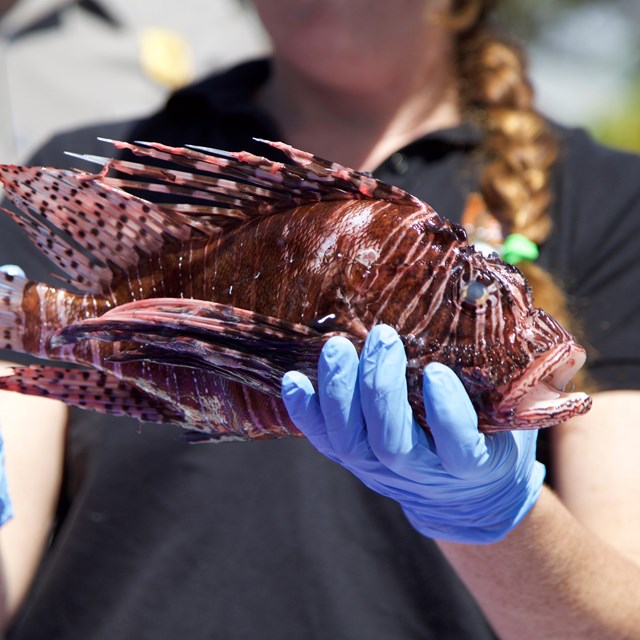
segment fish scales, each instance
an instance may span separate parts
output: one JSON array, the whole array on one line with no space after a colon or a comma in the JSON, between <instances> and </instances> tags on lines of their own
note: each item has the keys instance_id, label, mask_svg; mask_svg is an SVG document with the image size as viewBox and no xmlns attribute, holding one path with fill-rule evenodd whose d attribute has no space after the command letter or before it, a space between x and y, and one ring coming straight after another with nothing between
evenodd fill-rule
<instances>
[{"instance_id":1,"label":"fish scales","mask_svg":"<svg viewBox=\"0 0 640 640\"><path fill-rule=\"evenodd\" d=\"M324 342L332 335L345 335L360 349L368 330L382 322L396 327L407 348L409 398L420 423L428 427L421 400L421 369L435 359L454 368L467 388L484 430L546 427L589 409L591 399L581 392L565 393L564 386L584 362L584 352L557 322L534 307L528 286L517 268L476 252L460 227L440 218L427 204L370 176L279 143L267 143L289 156L290 162L275 162L249 153L169 147L152 143L114 143L116 147L148 158L148 162L88 157L105 165L98 174L43 168L0 166L0 181L20 212L9 212L41 250L68 274L68 288L57 288L14 276L0 275L0 324L8 348L29 352L49 361L73 362L89 368L82 373L50 364L18 369L0 380L0 388L58 398L70 404L150 421L179 423L197 440L269 438L300 434L288 418L278 394L282 373L297 368L315 380L317 358ZM161 194L160 202L151 202L150 194Z\"/></svg>"}]
</instances>

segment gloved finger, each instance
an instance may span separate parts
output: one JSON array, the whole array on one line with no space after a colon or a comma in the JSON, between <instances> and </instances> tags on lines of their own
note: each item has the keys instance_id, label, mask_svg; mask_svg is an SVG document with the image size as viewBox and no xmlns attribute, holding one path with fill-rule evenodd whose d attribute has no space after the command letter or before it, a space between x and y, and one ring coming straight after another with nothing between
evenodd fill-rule
<instances>
[{"instance_id":1,"label":"gloved finger","mask_svg":"<svg viewBox=\"0 0 640 640\"><path fill-rule=\"evenodd\" d=\"M326 427L326 431L333 450L339 455L347 456L355 450L357 446L365 440L364 421L361 410L360 395L358 384L358 356L354 345L344 337L335 337L326 342L321 352L318 365L318 396Z\"/></svg>"},{"instance_id":2,"label":"gloved finger","mask_svg":"<svg viewBox=\"0 0 640 640\"><path fill-rule=\"evenodd\" d=\"M14 514L13 507L9 493L7 480L5 471L4 452L4 445L1 434L0 437L0 526L12 518Z\"/></svg>"},{"instance_id":3,"label":"gloved finger","mask_svg":"<svg viewBox=\"0 0 640 640\"><path fill-rule=\"evenodd\" d=\"M21 267L17 265L11 264L0 265L0 272L2 272L12 276L26 277L24 272Z\"/></svg>"},{"instance_id":4,"label":"gloved finger","mask_svg":"<svg viewBox=\"0 0 640 640\"><path fill-rule=\"evenodd\" d=\"M441 363L431 363L424 368L423 393L427 421L435 444L436 452L446 470L456 477L467 478L476 476L489 462L489 456L484 435L478 431L477 416L466 391L460 380L451 369Z\"/></svg>"},{"instance_id":5,"label":"gloved finger","mask_svg":"<svg viewBox=\"0 0 640 640\"><path fill-rule=\"evenodd\" d=\"M369 443L377 458L387 467L399 475L419 482L424 479L425 470L435 459L429 448L426 435L415 421L408 399L406 377L406 356L402 342L394 329L386 325L376 325L369 334L362 351L360 362L360 390Z\"/></svg>"},{"instance_id":6,"label":"gloved finger","mask_svg":"<svg viewBox=\"0 0 640 640\"><path fill-rule=\"evenodd\" d=\"M291 371L284 374L281 384L282 399L290 418L294 424L318 450L326 455L331 453L331 446L327 435L325 422L316 393L310 380L302 373L295 371Z\"/></svg>"}]
</instances>

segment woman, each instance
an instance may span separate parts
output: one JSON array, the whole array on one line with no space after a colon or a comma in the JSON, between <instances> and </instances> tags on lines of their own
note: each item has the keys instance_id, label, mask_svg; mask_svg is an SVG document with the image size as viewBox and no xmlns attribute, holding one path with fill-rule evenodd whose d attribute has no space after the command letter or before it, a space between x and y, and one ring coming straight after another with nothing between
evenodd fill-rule
<instances>
[{"instance_id":1,"label":"woman","mask_svg":"<svg viewBox=\"0 0 640 640\"><path fill-rule=\"evenodd\" d=\"M640 584L636 541L640 516L634 497L640 478L633 456L640 437L631 425L639 405L640 346L625 323L638 321L638 306L629 294L639 277L629 240L637 230L637 186L623 176L640 167L638 159L602 151L579 133L553 129L532 108L531 93L517 52L495 40L486 29L492 2L337 0L258 0L255 5L273 41L273 61L248 64L176 94L161 113L137 123L99 127L57 139L33 161L59 165L61 147L99 152L94 135L255 149L250 137L276 138L390 180L431 203L441 214L458 221L480 201L485 219L494 217L502 236L516 231L541 247L540 261L580 297L582 325L598 353L590 375L603 391L596 393L592 413L553 432L555 483L564 505L541 482L542 471L529 452L533 440L526 437L507 473L523 474L525 489L515 499L517 513L492 544L430 540L434 530L419 500L409 523L398 503L372 492L348 472L316 453L307 441L252 442L188 448L176 440L175 430L149 425L138 435L129 424L91 414L78 415L46 433L63 433L65 445L61 500L54 470L39 485L59 515L50 543L25 601L9 631L8 638L280 638L284 637L363 638L568 638L634 637L640 634L637 606L630 600ZM452 412L442 388L454 383L444 371L426 397L439 424L464 438L474 434L473 415L464 409L465 395L455 387L450 391L460 409ZM299 378L285 378L285 398L294 418L316 444L326 428L348 428L309 411L315 393ZM383 387L388 364L381 342L399 359L396 338L383 327L370 340L374 376ZM359 366L345 343L324 353L324 367ZM27 265L14 236L2 260L21 263L33 278L41 268L34 256ZM528 267L538 298L550 290L551 283L535 265ZM319 393L332 397L338 414L352 406L321 385ZM384 432L383 416L369 413L368 430ZM404 406L402 393L393 389L389 414ZM42 546L49 523L38 511L36 520ZM41 455L50 461L61 447L55 444ZM368 484L384 486L376 468ZM21 560L37 559L37 544ZM546 306L562 299L554 289ZM459 441L450 440L454 459ZM346 388L352 398L354 374ZM8 457L15 447L7 436Z\"/></svg>"}]
</instances>

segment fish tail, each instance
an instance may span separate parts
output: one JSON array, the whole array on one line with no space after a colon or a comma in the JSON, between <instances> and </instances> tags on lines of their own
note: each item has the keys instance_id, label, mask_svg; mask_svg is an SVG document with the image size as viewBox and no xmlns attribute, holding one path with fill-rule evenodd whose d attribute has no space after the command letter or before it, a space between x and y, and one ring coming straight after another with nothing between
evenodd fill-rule
<instances>
[{"instance_id":1,"label":"fish tail","mask_svg":"<svg viewBox=\"0 0 640 640\"><path fill-rule=\"evenodd\" d=\"M54 349L50 341L55 332L68 323L101 314L107 307L107 301L100 296L81 295L33 281L21 274L0 272L0 348L12 351L26 353L41 357L49 357L70 361L78 361L75 354L76 349Z\"/></svg>"},{"instance_id":2,"label":"fish tail","mask_svg":"<svg viewBox=\"0 0 640 640\"><path fill-rule=\"evenodd\" d=\"M34 365L27 367L11 367L7 375L0 376L0 389L25 394L60 400L68 405L114 415L126 415L134 417L143 422L168 423L179 422L182 417L177 411L162 401L149 395L127 382L99 370L67 369L50 366Z\"/></svg>"},{"instance_id":3,"label":"fish tail","mask_svg":"<svg viewBox=\"0 0 640 640\"><path fill-rule=\"evenodd\" d=\"M22 306L26 284L30 282L25 276L12 273L0 272L0 347L4 349L21 352L25 351L23 336L26 328L24 314Z\"/></svg>"}]
</instances>

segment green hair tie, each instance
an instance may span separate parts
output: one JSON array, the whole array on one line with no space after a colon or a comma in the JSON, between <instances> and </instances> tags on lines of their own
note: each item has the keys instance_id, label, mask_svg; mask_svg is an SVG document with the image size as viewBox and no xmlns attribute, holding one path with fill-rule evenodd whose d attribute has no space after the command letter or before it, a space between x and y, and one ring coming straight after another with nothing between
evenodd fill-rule
<instances>
[{"instance_id":1,"label":"green hair tie","mask_svg":"<svg viewBox=\"0 0 640 640\"><path fill-rule=\"evenodd\" d=\"M537 259L539 255L538 246L533 242L521 234L514 233L507 236L504 240L501 252L501 257L503 261L515 265L524 260L533 261Z\"/></svg>"}]
</instances>

